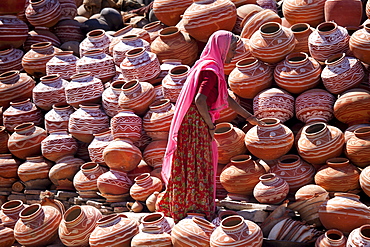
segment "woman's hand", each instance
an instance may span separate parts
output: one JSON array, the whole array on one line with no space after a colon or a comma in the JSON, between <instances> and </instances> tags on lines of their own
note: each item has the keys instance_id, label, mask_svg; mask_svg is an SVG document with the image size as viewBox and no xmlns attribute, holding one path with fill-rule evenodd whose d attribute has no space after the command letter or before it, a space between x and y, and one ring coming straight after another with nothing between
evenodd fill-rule
<instances>
[{"instance_id":1,"label":"woman's hand","mask_svg":"<svg viewBox=\"0 0 370 247\"><path fill-rule=\"evenodd\" d=\"M265 124L263 121L259 120L253 115L249 117L246 119L246 120L250 123L254 125L262 126L266 125Z\"/></svg>"}]
</instances>

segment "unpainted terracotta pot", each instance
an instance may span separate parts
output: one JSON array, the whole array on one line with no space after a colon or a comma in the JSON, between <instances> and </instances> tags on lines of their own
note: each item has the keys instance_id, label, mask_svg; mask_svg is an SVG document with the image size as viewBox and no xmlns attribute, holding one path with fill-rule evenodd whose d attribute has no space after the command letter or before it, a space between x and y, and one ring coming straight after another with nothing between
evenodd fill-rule
<instances>
[{"instance_id":1,"label":"unpainted terracotta pot","mask_svg":"<svg viewBox=\"0 0 370 247\"><path fill-rule=\"evenodd\" d=\"M308 39L309 35L315 30L309 24L305 23L296 23L290 27L291 31L292 31L296 41L296 44L294 49L293 52L304 52L308 54L309 54L308 41Z\"/></svg>"},{"instance_id":2,"label":"unpainted terracotta pot","mask_svg":"<svg viewBox=\"0 0 370 247\"><path fill-rule=\"evenodd\" d=\"M44 190L47 189L51 182L48 175L50 170L52 166L52 162L48 161L42 156L36 156L32 157L27 157L25 162L20 165L17 172L20 179L25 185L27 190L28 189Z\"/></svg>"},{"instance_id":3,"label":"unpainted terracotta pot","mask_svg":"<svg viewBox=\"0 0 370 247\"><path fill-rule=\"evenodd\" d=\"M332 21L343 27L359 27L362 19L363 9L362 2L358 0L328 0L330 1L325 1L324 10L325 21Z\"/></svg>"},{"instance_id":4,"label":"unpainted terracotta pot","mask_svg":"<svg viewBox=\"0 0 370 247\"><path fill-rule=\"evenodd\" d=\"M75 188L73 184L73 179L77 172L80 171L80 167L86 162L84 160L70 156L65 156L55 161L55 165L51 167L50 171L49 172L49 178L54 185L55 185L57 190L60 190L75 191Z\"/></svg>"}]
</instances>

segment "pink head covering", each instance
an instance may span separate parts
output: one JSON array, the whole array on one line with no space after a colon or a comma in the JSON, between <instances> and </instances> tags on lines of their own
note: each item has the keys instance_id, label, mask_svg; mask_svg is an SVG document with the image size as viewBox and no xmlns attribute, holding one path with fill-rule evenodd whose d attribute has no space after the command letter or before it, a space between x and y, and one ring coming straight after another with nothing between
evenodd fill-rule
<instances>
[{"instance_id":1,"label":"pink head covering","mask_svg":"<svg viewBox=\"0 0 370 247\"><path fill-rule=\"evenodd\" d=\"M169 137L165 155L163 160L162 171L162 177L167 185L171 172L172 158L177 146L177 141L178 131L181 125L183 119L194 99L198 88L199 75L202 70L212 70L218 77L218 90L219 94L216 102L211 105L210 113L213 121L219 118L219 112L228 106L227 101L228 94L227 89L227 84L224 77L224 62L226 58L232 38L232 32L222 31L217 31L211 35L198 61L194 65L189 72L186 80L176 103L174 115L169 133ZM214 175L216 175L218 157L217 146L215 139L212 144L214 171L215 169Z\"/></svg>"}]
</instances>

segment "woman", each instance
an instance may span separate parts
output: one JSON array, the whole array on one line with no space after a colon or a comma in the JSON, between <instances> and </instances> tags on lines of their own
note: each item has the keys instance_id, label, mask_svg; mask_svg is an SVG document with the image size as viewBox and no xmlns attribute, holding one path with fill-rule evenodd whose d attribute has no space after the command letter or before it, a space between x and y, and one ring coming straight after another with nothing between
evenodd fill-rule
<instances>
[{"instance_id":1,"label":"woman","mask_svg":"<svg viewBox=\"0 0 370 247\"><path fill-rule=\"evenodd\" d=\"M166 190L163 196L159 199L158 210L171 217L177 222L186 216L188 212L204 213L211 221L215 208L215 177L218 157L217 146L214 136L215 128L214 121L219 118L219 112L229 106L253 125L263 124L243 108L228 95L226 82L224 76L224 62L229 64L234 55L238 37L227 31L216 31L209 39L199 59L189 72L185 83L177 101L174 115L171 125L167 147L162 168L162 176L166 186Z\"/></svg>"}]
</instances>

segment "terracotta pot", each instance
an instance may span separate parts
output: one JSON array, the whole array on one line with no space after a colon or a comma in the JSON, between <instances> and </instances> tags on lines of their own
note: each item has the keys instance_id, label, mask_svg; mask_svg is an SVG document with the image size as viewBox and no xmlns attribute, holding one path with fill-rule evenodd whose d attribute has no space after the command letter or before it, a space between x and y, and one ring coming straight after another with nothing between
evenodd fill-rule
<instances>
[{"instance_id":1,"label":"terracotta pot","mask_svg":"<svg viewBox=\"0 0 370 247\"><path fill-rule=\"evenodd\" d=\"M172 229L175 225L175 224L174 220L170 217L165 217L165 215L161 212L154 212L156 213L152 213L148 214L140 219L140 223L139 228L140 231L147 227L160 227L159 232L162 233L166 233L171 234Z\"/></svg>"},{"instance_id":2,"label":"terracotta pot","mask_svg":"<svg viewBox=\"0 0 370 247\"><path fill-rule=\"evenodd\" d=\"M352 137L351 137L346 141L346 145L344 150L346 155L354 165L364 168L368 166L370 163L370 161L368 157L367 148L370 143L370 138L369 134L370 128L368 127L358 127L353 133Z\"/></svg>"},{"instance_id":3,"label":"terracotta pot","mask_svg":"<svg viewBox=\"0 0 370 247\"><path fill-rule=\"evenodd\" d=\"M190 67L186 65L178 65L173 67L169 70L167 75L163 78L162 83L163 96L165 99L169 99L172 103L176 103L178 97L185 82L187 78L188 72L190 69Z\"/></svg>"},{"instance_id":4,"label":"terracotta pot","mask_svg":"<svg viewBox=\"0 0 370 247\"><path fill-rule=\"evenodd\" d=\"M1 206L0 217L0 219L2 223L2 226L7 227L13 229L15 225L19 218L19 214L25 207L24 203L20 200L10 200L6 202Z\"/></svg>"},{"instance_id":5,"label":"terracotta pot","mask_svg":"<svg viewBox=\"0 0 370 247\"><path fill-rule=\"evenodd\" d=\"M132 80L126 82L122 87L121 93L119 97L119 106L124 109L133 109L134 113L140 116L144 116L149 109L150 104L154 101L155 97L154 86L147 82L139 82L139 80Z\"/></svg>"},{"instance_id":6,"label":"terracotta pot","mask_svg":"<svg viewBox=\"0 0 370 247\"><path fill-rule=\"evenodd\" d=\"M110 214L112 215L105 216L97 221L97 226L91 234L89 239L89 243L91 247L103 247L108 245L112 247L130 247L131 240L135 235L139 233L138 225L136 221L128 218L124 215Z\"/></svg>"},{"instance_id":7,"label":"terracotta pot","mask_svg":"<svg viewBox=\"0 0 370 247\"><path fill-rule=\"evenodd\" d=\"M238 117L238 114L229 106L225 108L220 111L220 117L216 120L215 121L216 124L224 122L231 122ZM236 96L233 92L233 91L228 88L227 91L229 96L233 99L239 104L241 103L241 102L240 98Z\"/></svg>"},{"instance_id":8,"label":"terracotta pot","mask_svg":"<svg viewBox=\"0 0 370 247\"><path fill-rule=\"evenodd\" d=\"M99 176L98 180L97 181L97 185L99 190L103 195L106 194L110 194L117 195L126 194L129 192L131 185L132 187L132 181L128 178L127 173L116 170L111 169L111 170Z\"/></svg>"},{"instance_id":9,"label":"terracotta pot","mask_svg":"<svg viewBox=\"0 0 370 247\"><path fill-rule=\"evenodd\" d=\"M322 122L328 123L333 117L333 108L336 98L331 94L325 90L316 88L312 89L306 91L302 93L296 98L295 103L295 114L297 119L305 123Z\"/></svg>"},{"instance_id":10,"label":"terracotta pot","mask_svg":"<svg viewBox=\"0 0 370 247\"><path fill-rule=\"evenodd\" d=\"M281 24L282 20L277 13L273 11L268 9L263 9L265 10L257 11L253 11L249 14L244 17L241 23L242 30L240 36L242 38L250 39L253 34L264 24L270 22L276 22Z\"/></svg>"},{"instance_id":11,"label":"terracotta pot","mask_svg":"<svg viewBox=\"0 0 370 247\"><path fill-rule=\"evenodd\" d=\"M85 36L82 31L83 24L79 23L77 20L71 19L65 20L67 19L59 21L53 28L53 31L59 39L60 39L61 43L72 42L78 42L80 43L85 37ZM67 1L71 1L73 0L69 0Z\"/></svg>"},{"instance_id":12,"label":"terracotta pot","mask_svg":"<svg viewBox=\"0 0 370 247\"><path fill-rule=\"evenodd\" d=\"M119 99L119 96L121 92L121 88L125 82L126 81L120 80L114 80L113 78L113 82L109 84L109 88L108 86L104 91L102 95L102 106L107 115L112 118L120 112L121 110L118 103Z\"/></svg>"},{"instance_id":13,"label":"terracotta pot","mask_svg":"<svg viewBox=\"0 0 370 247\"><path fill-rule=\"evenodd\" d=\"M330 229L327 231L318 238L315 243L315 247L328 247L332 246L345 247L347 242L347 238L343 234L341 231L334 229Z\"/></svg>"},{"instance_id":14,"label":"terracotta pot","mask_svg":"<svg viewBox=\"0 0 370 247\"><path fill-rule=\"evenodd\" d=\"M97 164L93 162L89 162L82 165L80 171L77 172L73 179L73 183L81 198L94 198L98 197L97 194L98 191L97 182L98 177L108 171L108 169Z\"/></svg>"},{"instance_id":15,"label":"terracotta pot","mask_svg":"<svg viewBox=\"0 0 370 247\"><path fill-rule=\"evenodd\" d=\"M147 135L145 131L142 128L140 139L138 141L134 142L135 147L136 146L143 152L148 145L152 142L151 138Z\"/></svg>"},{"instance_id":16,"label":"terracotta pot","mask_svg":"<svg viewBox=\"0 0 370 247\"><path fill-rule=\"evenodd\" d=\"M320 82L321 68L320 64L314 59L310 57L304 51L299 53L292 53L286 56L284 61L277 64L274 71L274 78L277 84L280 88L284 89L290 93L295 94L299 94L309 89L314 88L318 86Z\"/></svg>"},{"instance_id":17,"label":"terracotta pot","mask_svg":"<svg viewBox=\"0 0 370 247\"><path fill-rule=\"evenodd\" d=\"M73 183L73 179L77 172L80 171L80 167L86 162L84 160L70 156L66 156L54 161L56 162L54 166L50 168L49 174L49 178L51 181L55 186L57 190L60 190L75 191L75 189Z\"/></svg>"},{"instance_id":18,"label":"terracotta pot","mask_svg":"<svg viewBox=\"0 0 370 247\"><path fill-rule=\"evenodd\" d=\"M9 247L13 246L14 242L15 242L14 233L13 229L9 228L10 227L5 227L1 225L0 228L0 237L1 237L0 241L0 245L4 247Z\"/></svg>"},{"instance_id":19,"label":"terracotta pot","mask_svg":"<svg viewBox=\"0 0 370 247\"><path fill-rule=\"evenodd\" d=\"M44 27L38 26L34 28L34 30L28 32L28 36L26 41L24 42L23 47L25 51L29 51L31 49L31 45L42 42L51 42L51 44L55 47L59 47L61 46L61 42L57 36L52 32L50 30L48 27Z\"/></svg>"},{"instance_id":20,"label":"terracotta pot","mask_svg":"<svg viewBox=\"0 0 370 247\"><path fill-rule=\"evenodd\" d=\"M293 52L303 52L309 54L308 40L309 36L314 30L309 24L305 23L296 23L290 27L290 29L293 33L294 37L296 41L296 44L294 49Z\"/></svg>"},{"instance_id":21,"label":"terracotta pot","mask_svg":"<svg viewBox=\"0 0 370 247\"><path fill-rule=\"evenodd\" d=\"M324 164L328 159L337 157L341 155L343 150L344 144L344 136L342 132L339 128L327 124L322 122L314 122L303 127L301 134L296 136L296 147L300 156L306 161L314 165L319 165Z\"/></svg>"},{"instance_id":22,"label":"terracotta pot","mask_svg":"<svg viewBox=\"0 0 370 247\"><path fill-rule=\"evenodd\" d=\"M361 84L363 80L365 75L363 67L360 61L353 57L348 57L343 53L330 56L325 62L326 66L322 71L321 76L324 85L326 89L330 92L334 94L340 94L352 88L357 88Z\"/></svg>"},{"instance_id":23,"label":"terracotta pot","mask_svg":"<svg viewBox=\"0 0 370 247\"><path fill-rule=\"evenodd\" d=\"M210 247L231 245L234 246L250 246L261 247L263 240L263 236L261 228L257 224L253 222L248 220L244 220L244 218L238 215L234 215L226 218L221 221L221 225L215 229L210 238Z\"/></svg>"},{"instance_id":24,"label":"terracotta pot","mask_svg":"<svg viewBox=\"0 0 370 247\"><path fill-rule=\"evenodd\" d=\"M245 146L244 141L245 133L240 129L236 127L229 123L223 122L225 123L220 123L216 125L215 133L214 137L218 143L218 163L225 164L229 163L231 158L237 155L244 154L247 150Z\"/></svg>"},{"instance_id":25,"label":"terracotta pot","mask_svg":"<svg viewBox=\"0 0 370 247\"><path fill-rule=\"evenodd\" d=\"M25 5L25 1L21 0L16 1L8 0L6 2L5 0L3 4L0 8L0 15L15 14L17 14L24 9Z\"/></svg>"},{"instance_id":26,"label":"terracotta pot","mask_svg":"<svg viewBox=\"0 0 370 247\"><path fill-rule=\"evenodd\" d=\"M135 182L130 189L130 193L131 197L135 200L141 201L145 201L152 193L156 191L160 192L162 189L162 184L161 180L155 177L151 177L149 173L144 173L135 178Z\"/></svg>"},{"instance_id":27,"label":"terracotta pot","mask_svg":"<svg viewBox=\"0 0 370 247\"><path fill-rule=\"evenodd\" d=\"M225 189L221 183L220 178L220 176L223 170L226 165L220 164L217 165L216 178L216 198L220 200L225 199L227 197L228 193L226 189Z\"/></svg>"},{"instance_id":28,"label":"terracotta pot","mask_svg":"<svg viewBox=\"0 0 370 247\"><path fill-rule=\"evenodd\" d=\"M290 119L294 116L294 98L291 94L286 91L282 89L276 88L268 88L258 93L253 99L253 109L254 115L258 118L277 118L283 123Z\"/></svg>"},{"instance_id":29,"label":"terracotta pot","mask_svg":"<svg viewBox=\"0 0 370 247\"><path fill-rule=\"evenodd\" d=\"M49 42L42 42L31 45L31 50L26 53L23 57L22 60L22 64L24 69L29 75L33 75L37 78L41 78L41 77L46 75L46 63L54 56L56 52L60 52L61 50L60 49L55 47ZM41 0L44 1L46 0Z\"/></svg>"},{"instance_id":30,"label":"terracotta pot","mask_svg":"<svg viewBox=\"0 0 370 247\"><path fill-rule=\"evenodd\" d=\"M113 137L110 129L105 129L98 133L94 134L93 133L94 138L88 147L89 156L92 162L98 163L102 165L106 165L103 156L103 150L108 146L111 141L113 141Z\"/></svg>"},{"instance_id":31,"label":"terracotta pot","mask_svg":"<svg viewBox=\"0 0 370 247\"><path fill-rule=\"evenodd\" d=\"M333 22L324 22L317 26L316 30L311 33L308 40L309 50L312 57L319 61L323 62L333 55L339 53L346 53L349 49L349 41L350 37L347 31L344 27L339 26Z\"/></svg>"},{"instance_id":32,"label":"terracotta pot","mask_svg":"<svg viewBox=\"0 0 370 247\"><path fill-rule=\"evenodd\" d=\"M273 77L273 72L270 67L265 64L261 61L253 57L249 57L238 61L236 64L236 68L232 70L228 78L228 83L232 91L237 95L243 98L250 99L254 98L261 91L270 87L272 83Z\"/></svg>"},{"instance_id":33,"label":"terracotta pot","mask_svg":"<svg viewBox=\"0 0 370 247\"><path fill-rule=\"evenodd\" d=\"M25 185L26 189L30 189L43 190L47 189L51 182L48 175L50 170L53 164L42 157L44 156L33 156L31 157L27 157L25 162L20 165L17 172L20 179Z\"/></svg>"},{"instance_id":34,"label":"terracotta pot","mask_svg":"<svg viewBox=\"0 0 370 247\"><path fill-rule=\"evenodd\" d=\"M172 244L171 237L168 233L162 232L160 227L152 226L148 226L150 227L144 227L141 232L134 236L131 242L131 246L142 247L147 246L160 247L170 247L174 246Z\"/></svg>"},{"instance_id":35,"label":"terracotta pot","mask_svg":"<svg viewBox=\"0 0 370 247\"><path fill-rule=\"evenodd\" d=\"M290 53L294 50L295 45L295 41L294 36L291 30L282 26L277 22L269 22L262 25L250 38L250 51L253 56L262 61L268 63L277 63L281 61Z\"/></svg>"},{"instance_id":36,"label":"terracotta pot","mask_svg":"<svg viewBox=\"0 0 370 247\"><path fill-rule=\"evenodd\" d=\"M266 118L261 120L266 124L263 126L254 126L246 133L244 142L247 148L252 154L261 159L266 160L271 160L276 159L289 152L293 145L294 141L294 137L293 133L289 128L282 124L281 124L279 120L274 118Z\"/></svg>"},{"instance_id":37,"label":"terracotta pot","mask_svg":"<svg viewBox=\"0 0 370 247\"><path fill-rule=\"evenodd\" d=\"M75 18L77 14L77 10L76 1L74 0L59 0L61 7L61 16L60 20L66 20Z\"/></svg>"},{"instance_id":38,"label":"terracotta pot","mask_svg":"<svg viewBox=\"0 0 370 247\"><path fill-rule=\"evenodd\" d=\"M0 126L0 154L2 154L9 153L8 144L9 136L10 136L8 132L6 130L4 126Z\"/></svg>"},{"instance_id":39,"label":"terracotta pot","mask_svg":"<svg viewBox=\"0 0 370 247\"><path fill-rule=\"evenodd\" d=\"M158 191L154 191L156 192L152 192L154 193L152 194L146 199L145 203L147 207L150 212L154 212L156 211L155 206L159 192Z\"/></svg>"},{"instance_id":40,"label":"terracotta pot","mask_svg":"<svg viewBox=\"0 0 370 247\"><path fill-rule=\"evenodd\" d=\"M125 57L120 65L121 72L125 81L134 80L136 79L140 81L149 81L156 78L161 72L160 68L160 64L156 54L151 52L146 51L144 47L134 48L126 52Z\"/></svg>"},{"instance_id":41,"label":"terracotta pot","mask_svg":"<svg viewBox=\"0 0 370 247\"><path fill-rule=\"evenodd\" d=\"M349 125L349 126L357 124L370 123L370 116L367 110L368 103L370 99L370 92L364 89L358 88L347 90L347 91L340 95L335 102L334 107L334 114L335 118L341 122Z\"/></svg>"},{"instance_id":42,"label":"terracotta pot","mask_svg":"<svg viewBox=\"0 0 370 247\"><path fill-rule=\"evenodd\" d=\"M104 30L100 29L96 29L87 33L86 37L80 44L79 48L79 52L82 56L87 50L96 49L103 49L103 51L107 54L109 54L109 50L110 40L109 36L106 34Z\"/></svg>"},{"instance_id":43,"label":"terracotta pot","mask_svg":"<svg viewBox=\"0 0 370 247\"><path fill-rule=\"evenodd\" d=\"M197 217L186 218L179 221L173 228L171 233L171 237L173 246L184 246L188 247L196 245L197 246L210 246L210 239L211 235L215 228L213 224L203 218L195 216Z\"/></svg>"},{"instance_id":44,"label":"terracotta pot","mask_svg":"<svg viewBox=\"0 0 370 247\"><path fill-rule=\"evenodd\" d=\"M138 164L136 168L127 173L128 177L130 178L133 183L134 181L134 179L138 176L144 173L148 173L152 172L153 168L147 164L144 160L141 160L139 164Z\"/></svg>"},{"instance_id":45,"label":"terracotta pot","mask_svg":"<svg viewBox=\"0 0 370 247\"><path fill-rule=\"evenodd\" d=\"M370 221L367 216L369 212L369 208L358 199L361 198L357 195L349 193L335 193L334 198L330 199L326 202L325 202L320 206L319 213L320 219L323 225L327 229L336 229L341 231L345 234L349 233L353 230L365 224L369 224Z\"/></svg>"},{"instance_id":46,"label":"terracotta pot","mask_svg":"<svg viewBox=\"0 0 370 247\"><path fill-rule=\"evenodd\" d=\"M185 11L193 2L194 1L187 0L183 0L176 2L165 0L158 0L153 3L153 12L158 20L159 20L163 23L168 26L174 26L180 21L181 17ZM167 13L171 13L170 15Z\"/></svg>"},{"instance_id":47,"label":"terracotta pot","mask_svg":"<svg viewBox=\"0 0 370 247\"><path fill-rule=\"evenodd\" d=\"M282 10L284 16L288 22L292 25L298 23L308 23L310 26L315 27L324 21L324 8L325 2L324 0L320 0L309 2L302 0L297 1L293 0L288 0L283 6Z\"/></svg>"},{"instance_id":48,"label":"terracotta pot","mask_svg":"<svg viewBox=\"0 0 370 247\"><path fill-rule=\"evenodd\" d=\"M165 139L155 140L148 144L148 146L144 149L143 154L143 158L147 164L151 166L155 169L157 168L161 168L163 163L163 157L164 157L167 145L167 138Z\"/></svg>"},{"instance_id":49,"label":"terracotta pot","mask_svg":"<svg viewBox=\"0 0 370 247\"><path fill-rule=\"evenodd\" d=\"M61 103L61 104L58 103L53 105L51 110L45 114L45 128L49 133L52 131L62 129L68 129L68 124L70 115L74 112L73 108L69 105L65 103Z\"/></svg>"},{"instance_id":50,"label":"terracotta pot","mask_svg":"<svg viewBox=\"0 0 370 247\"><path fill-rule=\"evenodd\" d=\"M142 125L142 119L133 112L133 110L127 109L121 109L118 114L115 115L111 120L111 131L114 139L119 138L128 138L135 142L139 140L141 135Z\"/></svg>"},{"instance_id":51,"label":"terracotta pot","mask_svg":"<svg viewBox=\"0 0 370 247\"><path fill-rule=\"evenodd\" d=\"M236 7L233 3L229 1L219 0L209 0L207 1L194 1L185 11L181 20L184 30L188 33L194 38L202 42L206 42L213 32L220 30L224 30L231 31L235 25L236 19Z\"/></svg>"},{"instance_id":52,"label":"terracotta pot","mask_svg":"<svg viewBox=\"0 0 370 247\"><path fill-rule=\"evenodd\" d=\"M261 203L274 204L279 204L283 201L284 201L289 191L289 184L282 178L273 173L269 173L263 175L259 177L260 182L254 187L253 194L256 200Z\"/></svg>"},{"instance_id":53,"label":"terracotta pot","mask_svg":"<svg viewBox=\"0 0 370 247\"><path fill-rule=\"evenodd\" d=\"M0 177L7 178L16 178L18 177L17 172L19 166L21 162L18 160L13 158L11 154L5 153L4 154L0 154Z\"/></svg>"},{"instance_id":54,"label":"terracotta pot","mask_svg":"<svg viewBox=\"0 0 370 247\"><path fill-rule=\"evenodd\" d=\"M149 23L144 26L143 27L142 29L148 32L150 39L150 43L156 39L159 35L159 32L166 27L165 26L161 21L154 21ZM165 14L168 16L168 13ZM172 5L173 5L172 1L171 4Z\"/></svg>"},{"instance_id":55,"label":"terracotta pot","mask_svg":"<svg viewBox=\"0 0 370 247\"><path fill-rule=\"evenodd\" d=\"M46 73L49 75L59 75L61 79L70 80L73 75L77 73L76 67L76 63L79 59L77 57L73 55L73 51L61 51L63 52L59 52L55 53L54 57L47 62L46 65Z\"/></svg>"},{"instance_id":56,"label":"terracotta pot","mask_svg":"<svg viewBox=\"0 0 370 247\"><path fill-rule=\"evenodd\" d=\"M78 150L78 146L76 141L72 136L71 134L68 134L67 130L57 130L55 131L51 131L49 135L41 142L41 147L42 155L46 158L52 161L55 161L63 157L68 156L74 156Z\"/></svg>"},{"instance_id":57,"label":"terracotta pot","mask_svg":"<svg viewBox=\"0 0 370 247\"><path fill-rule=\"evenodd\" d=\"M26 98L32 98L32 91L35 86L35 81L29 76L25 73L21 73L16 70L12 70L7 72L0 74L0 87L1 85L0 94L0 106L2 106L4 110L9 107L10 103L11 102Z\"/></svg>"},{"instance_id":58,"label":"terracotta pot","mask_svg":"<svg viewBox=\"0 0 370 247\"><path fill-rule=\"evenodd\" d=\"M369 231L370 225L368 224L367 224L353 230L348 237L347 244L347 246L355 247L364 246L370 246L370 240Z\"/></svg>"},{"instance_id":59,"label":"terracotta pot","mask_svg":"<svg viewBox=\"0 0 370 247\"><path fill-rule=\"evenodd\" d=\"M351 35L349 42L350 51L352 52L354 56L363 62L367 64L370 63L370 52L369 54L368 49L370 46L370 24L364 24L363 28L356 31Z\"/></svg>"},{"instance_id":60,"label":"terracotta pot","mask_svg":"<svg viewBox=\"0 0 370 247\"><path fill-rule=\"evenodd\" d=\"M370 173L369 175L370 168L365 167L361 172L359 181L360 183L361 189L368 195L370 195Z\"/></svg>"},{"instance_id":61,"label":"terracotta pot","mask_svg":"<svg viewBox=\"0 0 370 247\"><path fill-rule=\"evenodd\" d=\"M190 37L185 35L175 26L165 28L159 32L159 36L151 43L150 48L151 52L155 53L159 59L160 63L163 63L163 60L170 59L177 59L181 60L182 64L189 65L189 66L193 65L198 55L198 48L197 44L194 39Z\"/></svg>"},{"instance_id":62,"label":"terracotta pot","mask_svg":"<svg viewBox=\"0 0 370 247\"><path fill-rule=\"evenodd\" d=\"M51 206L42 206L39 204L32 204L32 205L24 209L20 212L20 218L17 222L14 229L14 234L16 241L22 245L33 247L40 246L46 246L52 243L56 240L58 236L58 232L59 224L61 220L62 216L60 212L55 208Z\"/></svg>"},{"instance_id":63,"label":"terracotta pot","mask_svg":"<svg viewBox=\"0 0 370 247\"><path fill-rule=\"evenodd\" d=\"M80 206L76 205L68 209L65 213L60 223L58 232L60 240L64 245L71 246L88 246L89 242L89 238L91 234L97 225L97 221L102 218L102 214L99 210L92 206L84 205Z\"/></svg>"},{"instance_id":64,"label":"terracotta pot","mask_svg":"<svg viewBox=\"0 0 370 247\"><path fill-rule=\"evenodd\" d=\"M1 47L0 48L0 59L1 63L0 74L7 72L11 70L21 70L23 69L22 64L22 58L24 54L23 50L13 48L11 45L5 45Z\"/></svg>"},{"instance_id":65,"label":"terracotta pot","mask_svg":"<svg viewBox=\"0 0 370 247\"><path fill-rule=\"evenodd\" d=\"M17 18L17 16L11 15L1 15L0 18L1 24L2 22L0 33L0 46L5 46L10 45L14 47L15 48L20 48L26 40L28 35L28 28L27 24L23 21Z\"/></svg>"},{"instance_id":66,"label":"terracotta pot","mask_svg":"<svg viewBox=\"0 0 370 247\"><path fill-rule=\"evenodd\" d=\"M30 0L29 4L26 9L25 12L26 17L30 24L34 26L40 26L51 27L55 25L60 20L62 11L59 1L55 0Z\"/></svg>"},{"instance_id":67,"label":"terracotta pot","mask_svg":"<svg viewBox=\"0 0 370 247\"><path fill-rule=\"evenodd\" d=\"M8 141L8 147L11 153L15 156L21 159L25 159L25 158L30 156L41 155L41 144L42 140L46 138L47 134L45 130L39 127L35 126L33 122L24 123L19 125L15 127L14 132L10 137Z\"/></svg>"},{"instance_id":68,"label":"terracotta pot","mask_svg":"<svg viewBox=\"0 0 370 247\"><path fill-rule=\"evenodd\" d=\"M134 48L140 47L144 47L147 51L151 51L149 42L141 38L140 38L138 34L128 34L126 35L120 36L120 41L114 45L112 52L112 54L114 61L115 65L120 66L121 62L124 60L126 52Z\"/></svg>"},{"instance_id":69,"label":"terracotta pot","mask_svg":"<svg viewBox=\"0 0 370 247\"><path fill-rule=\"evenodd\" d=\"M143 208L144 208L143 204L137 201L133 202L130 202L126 203L126 208L129 209L130 212L138 213L142 212Z\"/></svg>"},{"instance_id":70,"label":"terracotta pot","mask_svg":"<svg viewBox=\"0 0 370 247\"><path fill-rule=\"evenodd\" d=\"M265 9L256 4L249 4L247 0L247 2L248 3L237 6L237 17L235 25L232 31L234 33L238 35L240 35L242 31L243 27L242 22L244 18L248 18L248 16L251 16Z\"/></svg>"},{"instance_id":71,"label":"terracotta pot","mask_svg":"<svg viewBox=\"0 0 370 247\"><path fill-rule=\"evenodd\" d=\"M360 26L362 18L363 9L362 2L358 0L330 0L325 2L324 9L325 21L332 21L343 27L356 27Z\"/></svg>"}]
</instances>

